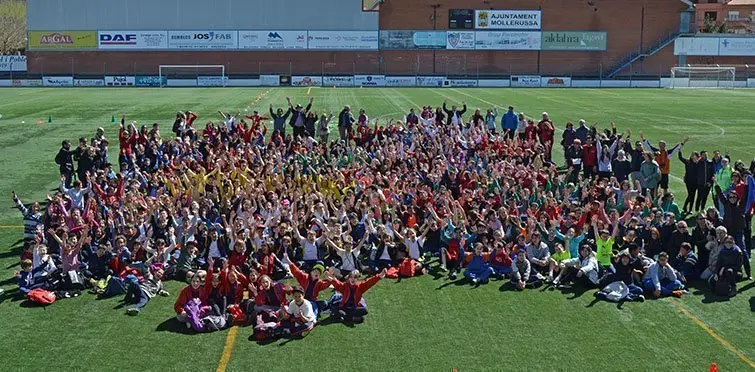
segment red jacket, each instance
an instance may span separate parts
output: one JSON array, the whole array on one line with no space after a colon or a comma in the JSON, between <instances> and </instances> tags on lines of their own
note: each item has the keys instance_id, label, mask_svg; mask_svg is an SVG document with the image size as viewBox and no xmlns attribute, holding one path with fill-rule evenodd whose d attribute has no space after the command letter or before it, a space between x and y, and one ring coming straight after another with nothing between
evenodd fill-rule
<instances>
[{"instance_id":1,"label":"red jacket","mask_svg":"<svg viewBox=\"0 0 755 372\"><path fill-rule=\"evenodd\" d=\"M364 281L359 282L355 285L347 284L335 279L332 282L334 289L342 294L342 298L340 306L344 307L353 291L354 305L358 306L361 301L363 294L380 280L380 275L376 275Z\"/></svg>"},{"instance_id":2,"label":"red jacket","mask_svg":"<svg viewBox=\"0 0 755 372\"><path fill-rule=\"evenodd\" d=\"M314 281L310 279L310 275L303 272L292 262L289 267L292 274L300 285L304 288L305 292L305 299L312 301L317 301L319 296L319 292L326 289L330 286L330 282L325 280L320 280Z\"/></svg>"},{"instance_id":3,"label":"red jacket","mask_svg":"<svg viewBox=\"0 0 755 372\"><path fill-rule=\"evenodd\" d=\"M234 287L234 283L230 283L228 279L228 275L221 275L222 280L221 284L222 292L227 296L233 296L234 302L235 304L239 304L243 299L243 292L247 287L249 283L248 279L242 273L237 273L237 280Z\"/></svg>"},{"instance_id":4,"label":"red jacket","mask_svg":"<svg viewBox=\"0 0 755 372\"><path fill-rule=\"evenodd\" d=\"M183 311L184 305L194 298L199 298L204 304L205 292L201 286L199 289L194 290L190 284L182 289L178 296L174 305L174 310L177 314L181 314Z\"/></svg>"},{"instance_id":5,"label":"red jacket","mask_svg":"<svg viewBox=\"0 0 755 372\"><path fill-rule=\"evenodd\" d=\"M286 296L289 292L284 288L283 284L279 283L274 283L269 290L265 290L261 288L255 298L255 304L260 306L264 305L275 306L285 306L288 302Z\"/></svg>"},{"instance_id":6,"label":"red jacket","mask_svg":"<svg viewBox=\"0 0 755 372\"><path fill-rule=\"evenodd\" d=\"M583 154L582 158L584 167L595 167L597 164L597 146L591 145L583 145Z\"/></svg>"}]
</instances>

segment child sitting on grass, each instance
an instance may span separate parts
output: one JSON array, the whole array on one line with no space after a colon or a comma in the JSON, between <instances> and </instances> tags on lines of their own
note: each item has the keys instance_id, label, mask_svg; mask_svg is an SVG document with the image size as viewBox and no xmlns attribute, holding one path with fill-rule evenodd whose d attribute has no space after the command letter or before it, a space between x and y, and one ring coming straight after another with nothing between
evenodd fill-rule
<instances>
[{"instance_id":1,"label":"child sitting on grass","mask_svg":"<svg viewBox=\"0 0 755 372\"><path fill-rule=\"evenodd\" d=\"M174 310L176 313L176 318L180 323L185 323L187 319L187 315L183 307L190 301L194 299L200 299L205 304L206 291L202 286L202 276L198 274L192 277L190 285L183 288L179 294L174 305Z\"/></svg>"},{"instance_id":2,"label":"child sitting on grass","mask_svg":"<svg viewBox=\"0 0 755 372\"><path fill-rule=\"evenodd\" d=\"M339 320L350 323L361 323L368 312L366 302L362 295L386 275L386 269L364 281L358 281L360 273L357 271L352 272L347 278L345 283L334 278L333 268L331 268L326 277L332 284L336 292L330 300L332 316Z\"/></svg>"},{"instance_id":3,"label":"child sitting on grass","mask_svg":"<svg viewBox=\"0 0 755 372\"><path fill-rule=\"evenodd\" d=\"M493 271L490 265L485 260L482 254L483 252L483 247L482 243L476 243L474 250L474 255L465 272L464 271L464 276L471 281L474 285L487 283L489 277Z\"/></svg>"},{"instance_id":4,"label":"child sitting on grass","mask_svg":"<svg viewBox=\"0 0 755 372\"><path fill-rule=\"evenodd\" d=\"M127 314L134 316L139 314L152 297L158 295L166 297L170 294L163 289L163 284L161 280L164 272L162 265L156 265L150 267L149 271L145 275L140 283L134 276L127 277L127 286L125 296L123 300L124 304L130 304L135 305L126 311Z\"/></svg>"}]
</instances>

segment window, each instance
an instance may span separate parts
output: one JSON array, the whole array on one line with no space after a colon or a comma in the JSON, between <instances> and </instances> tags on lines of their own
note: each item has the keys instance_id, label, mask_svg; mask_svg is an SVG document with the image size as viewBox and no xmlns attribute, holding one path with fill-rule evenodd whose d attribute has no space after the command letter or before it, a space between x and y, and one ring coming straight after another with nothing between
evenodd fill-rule
<instances>
[{"instance_id":1,"label":"window","mask_svg":"<svg viewBox=\"0 0 755 372\"><path fill-rule=\"evenodd\" d=\"M729 11L728 13L727 20L731 20L735 21L739 19L739 11Z\"/></svg>"},{"instance_id":2,"label":"window","mask_svg":"<svg viewBox=\"0 0 755 372\"><path fill-rule=\"evenodd\" d=\"M704 17L706 20L717 21L717 15L718 13L714 11L707 11L704 13Z\"/></svg>"}]
</instances>

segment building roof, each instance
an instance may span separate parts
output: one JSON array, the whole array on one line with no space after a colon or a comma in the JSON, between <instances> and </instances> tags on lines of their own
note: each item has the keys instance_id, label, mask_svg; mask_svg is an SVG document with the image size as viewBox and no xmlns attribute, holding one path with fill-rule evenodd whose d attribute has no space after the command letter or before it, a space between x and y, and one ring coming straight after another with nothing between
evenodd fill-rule
<instances>
[{"instance_id":1,"label":"building roof","mask_svg":"<svg viewBox=\"0 0 755 372\"><path fill-rule=\"evenodd\" d=\"M731 1L726 4L728 5L751 5L755 5L755 0L731 0Z\"/></svg>"}]
</instances>

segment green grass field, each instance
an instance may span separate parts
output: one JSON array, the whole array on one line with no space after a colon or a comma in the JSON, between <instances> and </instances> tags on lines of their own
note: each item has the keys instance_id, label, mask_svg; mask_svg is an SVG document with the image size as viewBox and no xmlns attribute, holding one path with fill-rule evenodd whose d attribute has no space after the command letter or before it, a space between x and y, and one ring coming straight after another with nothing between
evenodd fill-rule
<instances>
[{"instance_id":1,"label":"green grass field","mask_svg":"<svg viewBox=\"0 0 755 372\"><path fill-rule=\"evenodd\" d=\"M715 361L722 372L755 370L755 290L751 282L741 282L742 294L722 303L697 290L681 299L666 299L622 305L594 301L593 291L572 293L535 289L521 293L501 290L498 281L479 287L447 285L447 279L428 276L404 281L384 280L366 295L371 311L365 323L352 328L337 323L318 327L305 339L260 345L248 339L252 328L240 328L230 349L227 370L293 370L298 369L436 371L524 370L543 371L661 371L705 371ZM111 160L117 155L117 125L110 120L124 113L141 124L159 122L164 134L169 132L176 111L189 109L200 114L199 124L219 119L216 111L267 110L268 104L284 105L286 96L303 103L308 97L308 88L246 89L105 89L0 89L0 226L0 286L6 290L0 303L0 357L5 371L38 370L52 365L59 370L215 370L219 365L230 331L198 335L188 334L172 322L172 305L182 283L168 282L172 297L154 299L140 316L133 318L115 309L117 299L98 301L91 295L60 301L46 308L25 307L13 297L22 230L20 213L13 209L10 194L14 189L24 201L39 200L58 184L58 170L53 160L61 141L90 135L101 125L111 140ZM371 118L401 118L410 108L430 104L466 102L470 109L498 106L501 114L509 104L533 117L547 110L557 126L583 118L604 126L615 120L620 130L644 131L652 143L662 138L673 144L688 134L692 139L685 149L730 150L733 159L752 160L755 155L755 133L746 109L755 103L755 91L745 90L478 89L377 89L313 88L314 110L336 112L345 104L366 109ZM673 160L671 185L681 206L684 199L683 164Z\"/></svg>"}]
</instances>

